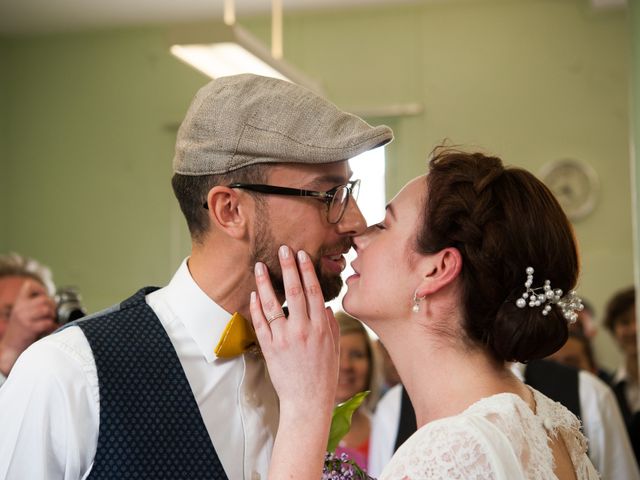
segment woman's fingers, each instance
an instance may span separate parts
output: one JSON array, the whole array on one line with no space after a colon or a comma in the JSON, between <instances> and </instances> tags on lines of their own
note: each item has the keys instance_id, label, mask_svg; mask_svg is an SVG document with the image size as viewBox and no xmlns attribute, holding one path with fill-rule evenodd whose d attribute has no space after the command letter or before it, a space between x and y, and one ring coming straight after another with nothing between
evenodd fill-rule
<instances>
[{"instance_id":1,"label":"woman's fingers","mask_svg":"<svg viewBox=\"0 0 640 480\"><path fill-rule=\"evenodd\" d=\"M299 250L297 255L302 282L304 286L304 291L306 298L306 305L312 322L322 322L326 320L324 299L314 266L308 254L304 250Z\"/></svg>"},{"instance_id":2,"label":"woman's fingers","mask_svg":"<svg viewBox=\"0 0 640 480\"><path fill-rule=\"evenodd\" d=\"M290 317L295 323L289 326L304 330L309 326L309 321L319 327L327 328L327 322L336 324L333 315L327 316L321 287L312 261L307 253L301 250L295 256L288 246L284 245L279 248L278 253L282 274L284 289ZM285 321L283 310L273 288L267 267L259 261L255 266L255 276L257 288L257 294L251 300L252 317L255 317L254 328L259 329L267 326L272 327L272 322ZM329 325L333 334L338 332L333 330L333 326Z\"/></svg>"},{"instance_id":3,"label":"woman's fingers","mask_svg":"<svg viewBox=\"0 0 640 480\"><path fill-rule=\"evenodd\" d=\"M254 270L258 297L262 312L268 324L284 316L281 304L277 298L270 279L266 265L261 262L257 262Z\"/></svg>"},{"instance_id":4,"label":"woman's fingers","mask_svg":"<svg viewBox=\"0 0 640 480\"><path fill-rule=\"evenodd\" d=\"M288 246L284 245L279 248L278 253L281 267L286 300L289 311L289 315L298 322L303 321L307 318L307 303L293 252ZM301 326L299 322L296 326Z\"/></svg>"},{"instance_id":5,"label":"woman's fingers","mask_svg":"<svg viewBox=\"0 0 640 480\"><path fill-rule=\"evenodd\" d=\"M250 301L250 307L251 319L260 345L265 345L267 341L271 341L272 337L270 328L268 328L268 323L264 314L263 313L262 308L258 294L255 292L251 292Z\"/></svg>"},{"instance_id":6,"label":"woman's fingers","mask_svg":"<svg viewBox=\"0 0 640 480\"><path fill-rule=\"evenodd\" d=\"M340 346L340 334L339 325L335 317L331 307L326 307L325 311L326 317L325 317L331 331L335 349L335 353L339 356Z\"/></svg>"}]
</instances>

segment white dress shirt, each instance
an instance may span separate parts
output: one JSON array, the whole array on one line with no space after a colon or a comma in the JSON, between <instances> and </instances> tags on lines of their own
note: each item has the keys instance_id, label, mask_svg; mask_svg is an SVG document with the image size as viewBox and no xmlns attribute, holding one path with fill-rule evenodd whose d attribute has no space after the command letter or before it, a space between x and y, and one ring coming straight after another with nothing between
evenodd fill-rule
<instances>
[{"instance_id":1,"label":"white dress shirt","mask_svg":"<svg viewBox=\"0 0 640 480\"><path fill-rule=\"evenodd\" d=\"M99 389L95 363L90 346L79 327L70 327L35 343L21 355L0 391L0 479L55 479L74 480L86 478L90 473L95 455L99 428ZM190 274L185 260L167 286L148 295L145 300L159 318L175 349L192 390L213 445L230 480L249 480L266 479L278 422L278 400L267 374L263 360L255 354L248 353L233 359L216 359L214 348L231 315L216 304L197 286Z\"/></svg>"},{"instance_id":2,"label":"white dress shirt","mask_svg":"<svg viewBox=\"0 0 640 480\"><path fill-rule=\"evenodd\" d=\"M640 479L640 474L613 391L603 382L591 373L581 370L579 374L579 397L584 434L588 441L589 457L603 479L612 480L631 480ZM401 385L396 385L379 401L373 419L371 433L368 472L374 477L379 477L382 471L393 455L400 418L402 389ZM523 381L525 365L515 364L512 370Z\"/></svg>"}]
</instances>

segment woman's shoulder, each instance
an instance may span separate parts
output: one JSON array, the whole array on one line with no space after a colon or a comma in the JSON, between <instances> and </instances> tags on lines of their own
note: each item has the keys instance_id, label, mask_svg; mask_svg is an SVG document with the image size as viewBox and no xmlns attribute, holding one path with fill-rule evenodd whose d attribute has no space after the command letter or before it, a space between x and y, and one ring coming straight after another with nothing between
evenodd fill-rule
<instances>
[{"instance_id":1,"label":"woman's shoulder","mask_svg":"<svg viewBox=\"0 0 640 480\"><path fill-rule=\"evenodd\" d=\"M480 416L487 419L493 423L507 427L511 425L524 425L528 430L533 426L541 426L547 433L554 433L558 430L580 430L580 422L574 414L561 404L549 398L535 389L528 387L533 396L535 407L535 413L520 396L512 393L501 393L484 398L470 406L462 415L471 416Z\"/></svg>"},{"instance_id":2,"label":"woman's shoulder","mask_svg":"<svg viewBox=\"0 0 640 480\"><path fill-rule=\"evenodd\" d=\"M544 415L539 416L531 410L526 402L517 395L509 393L501 393L480 399L458 415L435 420L422 427L400 448L389 466L396 469L395 474L384 478L404 478L397 473L406 474L407 468L417 468L437 478L436 470L460 472L459 478L553 478L553 458L547 443L547 430L542 419L550 415L554 426L565 428L574 425L575 418L564 407L535 392L536 402ZM413 469L406 478L423 478Z\"/></svg>"},{"instance_id":3,"label":"woman's shoulder","mask_svg":"<svg viewBox=\"0 0 640 480\"><path fill-rule=\"evenodd\" d=\"M514 479L521 478L521 469L515 458L510 452L508 441L483 416L472 413L464 412L457 415L436 420L423 426L400 447L383 473L381 480L401 478L413 479L424 478L506 478ZM505 456L511 461L502 461Z\"/></svg>"}]
</instances>

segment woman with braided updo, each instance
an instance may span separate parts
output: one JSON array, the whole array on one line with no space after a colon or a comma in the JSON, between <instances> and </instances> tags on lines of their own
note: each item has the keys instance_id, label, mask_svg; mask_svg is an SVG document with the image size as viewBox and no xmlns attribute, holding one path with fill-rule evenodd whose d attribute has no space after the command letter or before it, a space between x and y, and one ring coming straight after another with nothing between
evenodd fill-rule
<instances>
[{"instance_id":1,"label":"woman with braided updo","mask_svg":"<svg viewBox=\"0 0 640 480\"><path fill-rule=\"evenodd\" d=\"M520 382L511 372L507 364L546 357L561 347L568 337L568 322L574 322L582 303L573 291L579 272L577 249L571 225L549 189L526 170L504 167L500 159L486 155L441 149L433 153L428 174L410 181L387 206L385 219L354 239L357 257L352 263L355 274L347 280L348 290L342 304L346 311L372 328L387 348L415 408L418 431L401 446L381 475L381 479L469 478L496 479L595 479L599 477L586 455L586 444L577 419L567 409ZM294 359L295 340L313 338L313 332L295 336L294 317L267 326L260 303L269 305L269 291L258 278L259 300L253 303L252 316L275 385L288 380L281 366L284 358ZM314 378L328 378L316 373L326 367L318 365L314 371L301 373L294 380L310 389ZM298 274L294 262L284 262L283 271ZM278 435L296 435L295 430L281 430ZM305 267L301 262L302 282L306 286ZM335 388L327 379L325 388Z\"/></svg>"}]
</instances>

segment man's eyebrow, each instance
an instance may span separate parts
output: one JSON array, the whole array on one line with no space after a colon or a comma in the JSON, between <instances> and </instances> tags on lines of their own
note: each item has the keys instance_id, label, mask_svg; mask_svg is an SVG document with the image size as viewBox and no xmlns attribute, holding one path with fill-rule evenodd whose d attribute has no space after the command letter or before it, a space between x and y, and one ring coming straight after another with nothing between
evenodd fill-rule
<instances>
[{"instance_id":1,"label":"man's eyebrow","mask_svg":"<svg viewBox=\"0 0 640 480\"><path fill-rule=\"evenodd\" d=\"M346 183L350 177L346 178L342 175L332 174L328 174L316 178L307 184L307 186L312 187L319 187L319 186L327 183L336 185L342 185Z\"/></svg>"}]
</instances>

